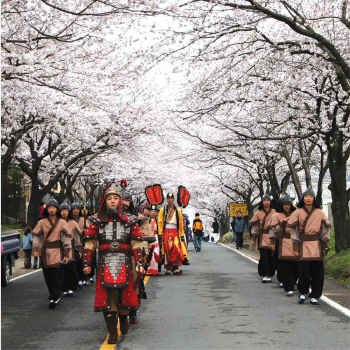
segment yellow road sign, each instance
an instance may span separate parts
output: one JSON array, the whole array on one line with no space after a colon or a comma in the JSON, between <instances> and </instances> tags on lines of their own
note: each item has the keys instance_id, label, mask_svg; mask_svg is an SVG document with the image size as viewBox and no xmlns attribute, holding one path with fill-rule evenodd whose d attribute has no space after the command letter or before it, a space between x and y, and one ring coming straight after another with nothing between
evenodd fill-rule
<instances>
[{"instance_id":1,"label":"yellow road sign","mask_svg":"<svg viewBox=\"0 0 350 350\"><path fill-rule=\"evenodd\" d=\"M229 204L230 211L230 215L231 217L236 216L238 211L241 211L243 217L244 216L248 216L248 212L247 203L236 203L232 204L233 203Z\"/></svg>"}]
</instances>

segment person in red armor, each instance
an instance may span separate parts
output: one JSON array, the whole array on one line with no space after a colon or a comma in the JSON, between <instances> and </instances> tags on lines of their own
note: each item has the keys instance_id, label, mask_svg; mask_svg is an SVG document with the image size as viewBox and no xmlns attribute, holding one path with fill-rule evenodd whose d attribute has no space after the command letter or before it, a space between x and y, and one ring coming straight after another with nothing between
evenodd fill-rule
<instances>
[{"instance_id":1,"label":"person in red armor","mask_svg":"<svg viewBox=\"0 0 350 350\"><path fill-rule=\"evenodd\" d=\"M101 204L98 212L96 216L91 217L91 224L85 233L84 268L84 273L88 275L91 271L91 267L93 252L96 251L98 242L98 252L99 256L97 268L96 288L94 310L103 312L109 334L108 339L108 344L115 344L118 338L117 325L119 319L121 334L127 334L129 326L127 316L131 310L136 310L138 306L138 298L136 289L134 283L132 269L132 264L135 266L139 274L145 273L142 264L142 249L132 244L133 241L144 241L139 226L130 220L124 210L121 198L121 188L113 183L107 186L101 199Z\"/></svg>"}]
</instances>

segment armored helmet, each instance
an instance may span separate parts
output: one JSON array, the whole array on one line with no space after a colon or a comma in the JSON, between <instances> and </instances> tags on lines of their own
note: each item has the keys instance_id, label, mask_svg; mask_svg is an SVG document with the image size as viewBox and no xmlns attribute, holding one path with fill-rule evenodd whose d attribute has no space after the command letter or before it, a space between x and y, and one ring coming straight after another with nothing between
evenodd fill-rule
<instances>
[{"instance_id":1,"label":"armored helmet","mask_svg":"<svg viewBox=\"0 0 350 350\"><path fill-rule=\"evenodd\" d=\"M272 201L271 197L267 194L265 194L264 196L263 194L262 201L267 200L268 200Z\"/></svg>"},{"instance_id":2,"label":"armored helmet","mask_svg":"<svg viewBox=\"0 0 350 350\"><path fill-rule=\"evenodd\" d=\"M69 211L70 210L70 206L66 203L62 203L59 207L60 210L67 209Z\"/></svg>"},{"instance_id":3,"label":"armored helmet","mask_svg":"<svg viewBox=\"0 0 350 350\"><path fill-rule=\"evenodd\" d=\"M51 206L56 207L58 209L59 209L59 205L57 201L58 200L52 199L51 199L47 202L46 207L47 208Z\"/></svg>"},{"instance_id":4,"label":"armored helmet","mask_svg":"<svg viewBox=\"0 0 350 350\"><path fill-rule=\"evenodd\" d=\"M76 202L71 205L71 210L73 210L75 208L79 208L80 210L80 204Z\"/></svg>"},{"instance_id":5,"label":"armored helmet","mask_svg":"<svg viewBox=\"0 0 350 350\"><path fill-rule=\"evenodd\" d=\"M283 205L293 205L291 197L287 194L285 194L281 196L280 199L280 203Z\"/></svg>"},{"instance_id":6,"label":"armored helmet","mask_svg":"<svg viewBox=\"0 0 350 350\"><path fill-rule=\"evenodd\" d=\"M302 197L305 197L306 195L310 195L314 197L315 199L316 197L315 193L312 188L308 188L302 193Z\"/></svg>"},{"instance_id":7,"label":"armored helmet","mask_svg":"<svg viewBox=\"0 0 350 350\"><path fill-rule=\"evenodd\" d=\"M113 183L111 183L109 187L106 190L104 194L104 198L105 198L109 195L111 194L115 194L121 196L121 189L117 184Z\"/></svg>"}]
</instances>

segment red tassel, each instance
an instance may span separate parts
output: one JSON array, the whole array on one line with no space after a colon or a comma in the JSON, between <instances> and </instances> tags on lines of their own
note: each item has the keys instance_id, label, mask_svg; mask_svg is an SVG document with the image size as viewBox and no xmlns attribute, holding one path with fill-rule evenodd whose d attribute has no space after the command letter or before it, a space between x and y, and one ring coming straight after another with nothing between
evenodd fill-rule
<instances>
[{"instance_id":1,"label":"red tassel","mask_svg":"<svg viewBox=\"0 0 350 350\"><path fill-rule=\"evenodd\" d=\"M125 179L122 179L120 183L120 187L123 188L124 185L125 187L125 189L128 185Z\"/></svg>"}]
</instances>

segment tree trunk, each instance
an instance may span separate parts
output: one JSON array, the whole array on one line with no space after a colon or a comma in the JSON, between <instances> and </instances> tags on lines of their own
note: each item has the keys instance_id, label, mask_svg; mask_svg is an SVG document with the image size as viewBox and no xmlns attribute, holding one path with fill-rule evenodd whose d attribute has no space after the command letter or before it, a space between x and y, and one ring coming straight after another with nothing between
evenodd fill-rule
<instances>
[{"instance_id":1,"label":"tree trunk","mask_svg":"<svg viewBox=\"0 0 350 350\"><path fill-rule=\"evenodd\" d=\"M332 196L332 204L331 206L332 210L335 238L335 249L337 253L350 247L350 218L349 209L350 191L347 191L346 186L346 163L347 159L343 151L344 142L343 133L338 131L332 135L328 135L327 140L327 145L329 153L329 167L331 179L331 185L329 186Z\"/></svg>"},{"instance_id":2,"label":"tree trunk","mask_svg":"<svg viewBox=\"0 0 350 350\"><path fill-rule=\"evenodd\" d=\"M39 220L40 206L40 201L41 203L43 197L40 192L38 188L38 183L34 181L34 183L32 180L32 187L30 199L28 207L28 209L27 226L31 228L32 229L35 227Z\"/></svg>"},{"instance_id":3,"label":"tree trunk","mask_svg":"<svg viewBox=\"0 0 350 350\"><path fill-rule=\"evenodd\" d=\"M298 175L294 166L292 160L288 151L285 147L283 150L283 155L286 160L288 164L289 169L291 174L294 187L299 200L300 201L302 197L302 193L299 176Z\"/></svg>"}]
</instances>

